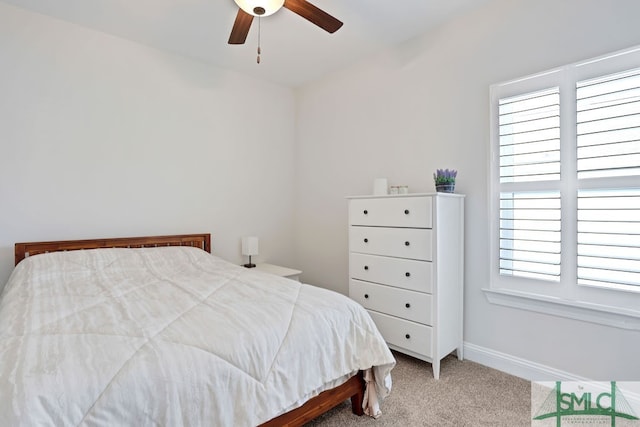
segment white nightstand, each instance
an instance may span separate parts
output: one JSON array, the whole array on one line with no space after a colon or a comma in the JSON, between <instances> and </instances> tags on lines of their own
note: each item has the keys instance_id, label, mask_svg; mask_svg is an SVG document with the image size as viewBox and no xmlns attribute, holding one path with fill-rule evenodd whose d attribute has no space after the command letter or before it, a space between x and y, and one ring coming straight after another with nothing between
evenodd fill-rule
<instances>
[{"instance_id":1,"label":"white nightstand","mask_svg":"<svg viewBox=\"0 0 640 427\"><path fill-rule=\"evenodd\" d=\"M293 280L300 281L299 277L303 271L288 268L267 263L258 263L255 268L257 270L276 275L283 277L289 278Z\"/></svg>"}]
</instances>

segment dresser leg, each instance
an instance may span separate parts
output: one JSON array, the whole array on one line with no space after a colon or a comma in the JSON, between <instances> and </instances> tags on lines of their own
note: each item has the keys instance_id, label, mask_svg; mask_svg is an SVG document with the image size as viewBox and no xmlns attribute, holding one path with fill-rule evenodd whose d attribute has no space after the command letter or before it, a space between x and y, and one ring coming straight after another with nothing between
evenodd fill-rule
<instances>
[{"instance_id":1,"label":"dresser leg","mask_svg":"<svg viewBox=\"0 0 640 427\"><path fill-rule=\"evenodd\" d=\"M440 360L437 359L432 362L432 367L433 371L434 379L439 380L440 372Z\"/></svg>"},{"instance_id":2,"label":"dresser leg","mask_svg":"<svg viewBox=\"0 0 640 427\"><path fill-rule=\"evenodd\" d=\"M462 345L456 349L456 352L458 360L462 361L464 359L463 354L463 347Z\"/></svg>"}]
</instances>

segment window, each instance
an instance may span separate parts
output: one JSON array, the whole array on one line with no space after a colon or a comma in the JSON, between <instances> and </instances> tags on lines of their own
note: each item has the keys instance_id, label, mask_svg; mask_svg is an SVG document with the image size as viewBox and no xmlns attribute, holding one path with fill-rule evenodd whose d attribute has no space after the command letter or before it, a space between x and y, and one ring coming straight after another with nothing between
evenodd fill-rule
<instances>
[{"instance_id":1,"label":"window","mask_svg":"<svg viewBox=\"0 0 640 427\"><path fill-rule=\"evenodd\" d=\"M499 139L499 183L516 183L560 180L560 114L559 87L498 100ZM558 281L560 276L560 237L561 225L560 206L561 200L559 191L519 191L517 184L514 191L500 191L499 230L500 236L499 253L500 274Z\"/></svg>"},{"instance_id":2,"label":"window","mask_svg":"<svg viewBox=\"0 0 640 427\"><path fill-rule=\"evenodd\" d=\"M492 264L491 288L485 290L490 301L503 304L640 330L640 47L491 87L491 170L490 213L492 220L491 260Z\"/></svg>"}]
</instances>

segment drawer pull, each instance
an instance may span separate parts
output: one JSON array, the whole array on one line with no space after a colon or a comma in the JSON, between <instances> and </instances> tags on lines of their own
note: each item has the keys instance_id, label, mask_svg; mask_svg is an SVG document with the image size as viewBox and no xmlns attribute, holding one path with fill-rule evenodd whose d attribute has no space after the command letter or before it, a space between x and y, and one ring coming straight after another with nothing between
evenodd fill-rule
<instances>
[{"instance_id":1,"label":"drawer pull","mask_svg":"<svg viewBox=\"0 0 640 427\"><path fill-rule=\"evenodd\" d=\"M368 238L364 238L364 243L368 243Z\"/></svg>"},{"instance_id":2,"label":"drawer pull","mask_svg":"<svg viewBox=\"0 0 640 427\"><path fill-rule=\"evenodd\" d=\"M364 298L367 299L369 298L369 295L368 294L364 294Z\"/></svg>"},{"instance_id":3,"label":"drawer pull","mask_svg":"<svg viewBox=\"0 0 640 427\"><path fill-rule=\"evenodd\" d=\"M409 241L405 241L405 246L410 246L410 242Z\"/></svg>"},{"instance_id":4,"label":"drawer pull","mask_svg":"<svg viewBox=\"0 0 640 427\"><path fill-rule=\"evenodd\" d=\"M406 308L410 308L411 307L410 303L406 303L405 306Z\"/></svg>"},{"instance_id":5,"label":"drawer pull","mask_svg":"<svg viewBox=\"0 0 640 427\"><path fill-rule=\"evenodd\" d=\"M410 334L406 334L405 337L406 339L410 339Z\"/></svg>"},{"instance_id":6,"label":"drawer pull","mask_svg":"<svg viewBox=\"0 0 640 427\"><path fill-rule=\"evenodd\" d=\"M368 210L365 209L363 212L364 215L367 215L368 214Z\"/></svg>"},{"instance_id":7,"label":"drawer pull","mask_svg":"<svg viewBox=\"0 0 640 427\"><path fill-rule=\"evenodd\" d=\"M369 267L365 265L364 268L364 270L368 270L369 268Z\"/></svg>"},{"instance_id":8,"label":"drawer pull","mask_svg":"<svg viewBox=\"0 0 640 427\"><path fill-rule=\"evenodd\" d=\"M411 212L407 209L404 210L405 215L407 215Z\"/></svg>"},{"instance_id":9,"label":"drawer pull","mask_svg":"<svg viewBox=\"0 0 640 427\"><path fill-rule=\"evenodd\" d=\"M406 272L405 275L406 277L410 277L411 276L410 272Z\"/></svg>"}]
</instances>

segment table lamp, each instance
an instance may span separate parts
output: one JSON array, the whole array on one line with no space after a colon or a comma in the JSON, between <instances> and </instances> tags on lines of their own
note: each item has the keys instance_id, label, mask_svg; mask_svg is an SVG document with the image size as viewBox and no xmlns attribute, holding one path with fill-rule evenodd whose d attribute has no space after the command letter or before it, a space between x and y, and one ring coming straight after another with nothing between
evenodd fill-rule
<instances>
[{"instance_id":1,"label":"table lamp","mask_svg":"<svg viewBox=\"0 0 640 427\"><path fill-rule=\"evenodd\" d=\"M249 263L243 266L247 268L253 268L257 266L251 262L251 257L257 255L258 255L258 237L252 236L242 237L242 254L249 257Z\"/></svg>"}]
</instances>

